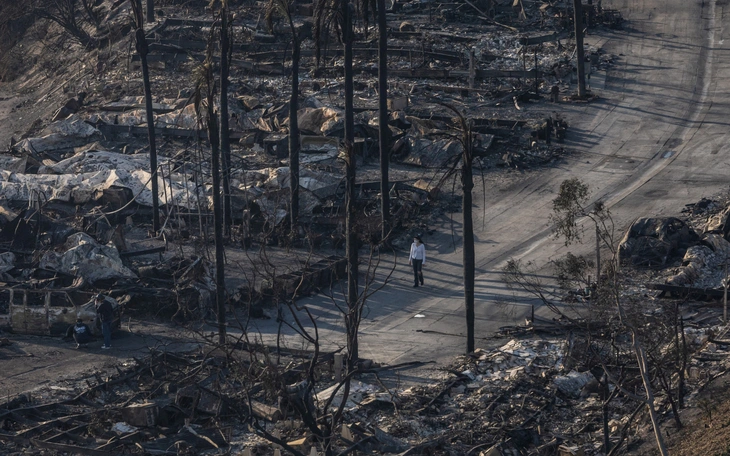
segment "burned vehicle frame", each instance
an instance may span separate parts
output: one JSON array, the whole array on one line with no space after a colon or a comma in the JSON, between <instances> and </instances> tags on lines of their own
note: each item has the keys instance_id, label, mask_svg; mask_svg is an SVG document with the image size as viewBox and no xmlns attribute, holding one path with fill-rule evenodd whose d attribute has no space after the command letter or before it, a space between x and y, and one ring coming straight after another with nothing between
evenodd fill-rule
<instances>
[{"instance_id":1,"label":"burned vehicle frame","mask_svg":"<svg viewBox=\"0 0 730 456\"><path fill-rule=\"evenodd\" d=\"M28 289L13 287L0 287L0 327L16 333L35 335L56 336L64 334L69 326L73 325L79 318L88 325L94 335L101 335L101 324L97 316L92 293L79 291L75 289ZM114 298L108 297L114 310L113 330L118 329L121 324L122 307Z\"/></svg>"}]
</instances>

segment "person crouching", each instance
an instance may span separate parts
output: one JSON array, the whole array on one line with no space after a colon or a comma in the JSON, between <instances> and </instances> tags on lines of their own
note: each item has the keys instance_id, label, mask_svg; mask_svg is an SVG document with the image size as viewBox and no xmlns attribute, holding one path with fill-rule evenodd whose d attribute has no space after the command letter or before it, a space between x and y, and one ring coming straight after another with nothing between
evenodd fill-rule
<instances>
[{"instance_id":1,"label":"person crouching","mask_svg":"<svg viewBox=\"0 0 730 456\"><path fill-rule=\"evenodd\" d=\"M72 333L73 338L76 343L76 347L77 349L84 346L92 340L92 335L89 327L85 324L81 318L78 318L76 324L71 327L70 330Z\"/></svg>"}]
</instances>

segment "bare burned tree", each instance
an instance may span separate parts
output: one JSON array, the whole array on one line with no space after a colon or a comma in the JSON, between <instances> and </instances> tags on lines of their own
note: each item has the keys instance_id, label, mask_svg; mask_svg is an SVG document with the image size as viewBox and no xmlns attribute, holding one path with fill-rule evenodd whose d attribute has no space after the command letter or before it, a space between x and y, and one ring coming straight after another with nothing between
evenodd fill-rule
<instances>
[{"instance_id":1,"label":"bare burned tree","mask_svg":"<svg viewBox=\"0 0 730 456\"><path fill-rule=\"evenodd\" d=\"M475 306L474 294L475 288L475 243L473 227L473 193L474 183L473 179L474 141L471 124L455 106L446 103L437 102L456 114L460 131L459 141L462 145L462 154L450 158L451 165L441 180L443 181L460 171L460 176L462 188L463 232L463 263L464 285L465 313L467 332L467 338L466 353L472 353L475 348Z\"/></svg>"},{"instance_id":2,"label":"bare burned tree","mask_svg":"<svg viewBox=\"0 0 730 456\"><path fill-rule=\"evenodd\" d=\"M323 352L317 320L308 307L297 303L298 297L308 294L315 284L345 316L350 312L350 305L341 305L335 294L346 294L346 290L336 290L341 278L336 263L331 263L326 274L319 274L314 254L314 233L307 233L310 249L304 257L294 259L292 268L285 271L277 270L269 255L266 243L261 243L257 252L249 256L249 261L256 265L248 280L252 283L259 281L265 282L264 293L276 306L279 326L275 347L266 345L264 336L251 329L247 319L238 321L243 334L239 345L247 352L249 366L244 374L243 384L254 384L263 388L270 401L277 399L274 407L261 404L261 400L250 395L243 410L252 410L251 414L241 417L262 437L283 447L292 454L304 454L289 445L267 427L266 421L274 416L296 418L301 420L321 454L328 455L342 454L343 443L338 431L345 419L344 409L349 397L351 379L364 372L360 364L343 364L344 371L331 372L333 358L350 345L350 341L344 341L334 351ZM382 288L388 281L395 268L395 262L382 283L375 284L375 272L384 260L373 246L364 279L363 293L358 297L360 312L350 317L359 324L367 299ZM316 394L334 373L336 380L332 391L326 395ZM265 224L262 236L274 236L275 224ZM294 351L299 354L296 361L291 358ZM291 277L299 277L295 283ZM294 334L285 337L283 333Z\"/></svg>"},{"instance_id":3,"label":"bare burned tree","mask_svg":"<svg viewBox=\"0 0 730 456\"><path fill-rule=\"evenodd\" d=\"M585 57L585 53L583 45L583 15L582 0L573 0L574 10L574 29L576 40L576 51L578 84L578 92L577 94L579 98L584 98L586 95L585 72L584 63Z\"/></svg>"},{"instance_id":4,"label":"bare burned tree","mask_svg":"<svg viewBox=\"0 0 730 456\"><path fill-rule=\"evenodd\" d=\"M153 231L156 236L160 228L159 223L159 201L157 152L156 146L154 116L152 102L151 87L148 62L147 57L149 51L145 34L144 29L141 0L130 0L132 6L136 30L135 33L135 46L140 58L143 74L143 80L145 96L146 119L147 124L150 154L150 162L151 182L153 215L152 216Z\"/></svg>"},{"instance_id":5,"label":"bare burned tree","mask_svg":"<svg viewBox=\"0 0 730 456\"><path fill-rule=\"evenodd\" d=\"M587 184L576 178L563 181L558 195L553 202L553 213L550 217L556 237L563 237L567 246L582 239L583 223L587 221L592 224L596 234L596 275L605 277L595 289L598 293L592 298L597 302L583 309L585 314L594 313L596 307L603 305L613 307L619 325L628 335L645 396L641 397L624 390L622 392L635 400L639 400L646 406L651 420L658 449L662 455L666 455L667 451L659 424L652 380L652 368L642 340L646 340L638 329L641 325L641 312L631 312L631 303L622 295L622 285L617 266L618 262L617 248L614 235L613 224L609 210L600 200L589 206L589 190ZM517 263L512 261L505 270L505 279L508 284L519 286L544 299L540 284L531 281ZM590 263L586 261L579 261L574 257L569 257L563 265L576 276ZM604 365L604 371L609 380L621 389L620 383ZM611 254L609 260L601 263L600 248L606 249ZM551 303L549 308L558 308L559 304ZM524 287L527 282L531 288Z\"/></svg>"},{"instance_id":6,"label":"bare burned tree","mask_svg":"<svg viewBox=\"0 0 730 456\"><path fill-rule=\"evenodd\" d=\"M232 219L230 179L231 165L231 153L229 123L228 94L230 64L232 53L231 39L232 35L231 24L228 0L221 0L220 5L220 119L220 142L222 162L223 208L224 234L231 235Z\"/></svg>"},{"instance_id":7,"label":"bare burned tree","mask_svg":"<svg viewBox=\"0 0 730 456\"><path fill-rule=\"evenodd\" d=\"M470 123L465 118L455 107L441 103L452 111L458 116L461 129L461 141L463 150L461 160L462 207L463 213L463 236L464 240L463 251L463 264L465 311L467 334L467 340L466 353L472 353L475 348L474 332L475 320L474 296L475 284L475 249L473 225L473 161L474 157L473 142L473 137Z\"/></svg>"},{"instance_id":8,"label":"bare burned tree","mask_svg":"<svg viewBox=\"0 0 730 456\"><path fill-rule=\"evenodd\" d=\"M381 199L382 229L381 238L385 241L389 237L391 226L389 180L390 154L390 129L388 125L388 110L387 106L388 84L387 68L388 64L387 53L387 26L385 4L385 0L377 0L378 34L378 111L379 144L381 179Z\"/></svg>"},{"instance_id":9,"label":"bare burned tree","mask_svg":"<svg viewBox=\"0 0 730 456\"><path fill-rule=\"evenodd\" d=\"M290 236L296 236L299 222L299 180L300 172L299 155L301 147L299 133L298 117L299 77L301 46L301 40L294 25L291 11L293 4L293 0L269 0L266 11L266 20L269 30L274 33L273 20L275 15L282 16L289 27L292 43L291 89L289 103L289 139L288 143L289 151L290 179Z\"/></svg>"},{"instance_id":10,"label":"bare burned tree","mask_svg":"<svg viewBox=\"0 0 730 456\"><path fill-rule=\"evenodd\" d=\"M345 318L348 336L348 355L350 362L358 361L359 353L357 333L358 295L358 238L355 230L356 204L356 161L354 145L354 96L353 47L354 39L352 6L348 0L319 0L315 5L315 17L314 36L317 58L319 62L320 40L333 27L345 48L344 54L345 115L344 130L345 180L346 194L345 198L346 214L346 239L347 273L347 299L349 311Z\"/></svg>"},{"instance_id":11,"label":"bare burned tree","mask_svg":"<svg viewBox=\"0 0 730 456\"><path fill-rule=\"evenodd\" d=\"M39 17L50 20L58 24L84 47L92 48L96 46L97 40L90 35L84 28L84 24L79 20L80 16L78 6L78 0L47 0L34 2L32 8L33 13Z\"/></svg>"},{"instance_id":12,"label":"bare burned tree","mask_svg":"<svg viewBox=\"0 0 730 456\"><path fill-rule=\"evenodd\" d=\"M196 82L195 99L195 107L198 118L206 121L211 151L212 194L214 218L215 257L216 273L215 279L216 287L216 305L218 328L219 344L224 345L226 341L226 297L224 269L225 265L223 239L223 214L221 201L220 162L220 152L218 118L214 108L215 102L216 83L213 71L212 45L213 40L212 34L208 42L206 60L196 69L195 78ZM205 95L205 116L202 112L203 104L203 95Z\"/></svg>"},{"instance_id":13,"label":"bare burned tree","mask_svg":"<svg viewBox=\"0 0 730 456\"><path fill-rule=\"evenodd\" d=\"M81 0L82 5L85 12L90 21L98 28L101 22L99 15L94 9L94 0Z\"/></svg>"}]
</instances>

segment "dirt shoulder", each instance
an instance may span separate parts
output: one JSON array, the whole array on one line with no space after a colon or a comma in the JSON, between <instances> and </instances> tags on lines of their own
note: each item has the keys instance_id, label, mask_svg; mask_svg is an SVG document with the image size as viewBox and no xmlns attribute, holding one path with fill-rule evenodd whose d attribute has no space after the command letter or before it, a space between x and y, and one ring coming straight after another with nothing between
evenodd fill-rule
<instances>
[{"instance_id":1,"label":"dirt shoulder","mask_svg":"<svg viewBox=\"0 0 730 456\"><path fill-rule=\"evenodd\" d=\"M695 395L690 398L686 408L680 412L682 426L681 430L671 417L667 417L663 423L663 431L666 437L666 444L671 455L676 456L717 455L727 455L730 450L730 433L728 429L730 422L730 373L726 372L710 382ZM660 455L651 434L648 434L643 444L631 452L635 454L651 456Z\"/></svg>"}]
</instances>

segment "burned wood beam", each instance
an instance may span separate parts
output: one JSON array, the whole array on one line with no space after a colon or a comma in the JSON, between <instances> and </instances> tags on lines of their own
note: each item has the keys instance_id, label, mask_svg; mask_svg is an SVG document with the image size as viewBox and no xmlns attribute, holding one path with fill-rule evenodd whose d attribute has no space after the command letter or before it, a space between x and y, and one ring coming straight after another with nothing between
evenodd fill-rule
<instances>
[{"instance_id":1,"label":"burned wood beam","mask_svg":"<svg viewBox=\"0 0 730 456\"><path fill-rule=\"evenodd\" d=\"M550 34L546 35L531 37L522 37L519 41L521 45L525 46L539 44L552 41L556 41L570 38L570 33L561 33L555 32Z\"/></svg>"},{"instance_id":2,"label":"burned wood beam","mask_svg":"<svg viewBox=\"0 0 730 456\"><path fill-rule=\"evenodd\" d=\"M428 409L439 400L448 392L455 386L459 383L463 383L468 381L470 379L466 376L460 374L450 380L441 390L438 394L429 401L429 403L424 406L417 411L419 414L424 412Z\"/></svg>"},{"instance_id":3,"label":"burned wood beam","mask_svg":"<svg viewBox=\"0 0 730 456\"><path fill-rule=\"evenodd\" d=\"M26 445L30 443L30 439L25 438L16 436L10 434L0 433L0 442L13 442L22 445Z\"/></svg>"},{"instance_id":4,"label":"burned wood beam","mask_svg":"<svg viewBox=\"0 0 730 456\"><path fill-rule=\"evenodd\" d=\"M187 47L175 44L151 43L147 46L150 52L162 53L185 54L189 54L192 49Z\"/></svg>"},{"instance_id":5,"label":"burned wood beam","mask_svg":"<svg viewBox=\"0 0 730 456\"><path fill-rule=\"evenodd\" d=\"M82 447L80 446L66 444L54 443L36 439L31 439L30 442L34 447L53 450L66 452L72 454L80 454L92 456L103 456L112 455L112 453L108 451Z\"/></svg>"},{"instance_id":6,"label":"burned wood beam","mask_svg":"<svg viewBox=\"0 0 730 456\"><path fill-rule=\"evenodd\" d=\"M50 437L42 439L47 442L53 442L61 438L67 438L73 440L78 443L82 444L86 443L85 439L78 435L74 434L74 432L89 428L89 423L83 423L67 430L59 432Z\"/></svg>"},{"instance_id":7,"label":"burned wood beam","mask_svg":"<svg viewBox=\"0 0 730 456\"><path fill-rule=\"evenodd\" d=\"M435 448L443 443L443 437L440 437L433 440L421 443L403 452L398 454L398 456L416 456L424 453L424 450Z\"/></svg>"},{"instance_id":8,"label":"burned wood beam","mask_svg":"<svg viewBox=\"0 0 730 456\"><path fill-rule=\"evenodd\" d=\"M166 26L186 26L207 27L211 27L214 23L213 19L184 18L182 17L170 17L165 19Z\"/></svg>"},{"instance_id":9,"label":"burned wood beam","mask_svg":"<svg viewBox=\"0 0 730 456\"><path fill-rule=\"evenodd\" d=\"M162 253L166 251L166 246L156 247L152 248L133 251L125 251L119 253L120 258L126 258L145 255L158 253Z\"/></svg>"},{"instance_id":10,"label":"burned wood beam","mask_svg":"<svg viewBox=\"0 0 730 456\"><path fill-rule=\"evenodd\" d=\"M184 52L188 52L192 50L199 51L204 51L206 48L206 41L202 40L174 39L159 39L149 43L149 50L152 51L168 49L176 49Z\"/></svg>"},{"instance_id":11,"label":"burned wood beam","mask_svg":"<svg viewBox=\"0 0 730 456\"><path fill-rule=\"evenodd\" d=\"M686 297L687 296L693 296L716 299L722 299L725 292L721 289L707 288L699 288L688 286L681 286L665 284L646 284L647 288L655 290L661 291L660 297L663 297L667 292L674 296Z\"/></svg>"},{"instance_id":12,"label":"burned wood beam","mask_svg":"<svg viewBox=\"0 0 730 456\"><path fill-rule=\"evenodd\" d=\"M479 40L482 36L461 36L448 32L433 30L411 31L407 31L389 30L388 33L390 37L398 38L411 39L409 38L419 39L426 35L438 36L455 41L462 42L474 42Z\"/></svg>"},{"instance_id":13,"label":"burned wood beam","mask_svg":"<svg viewBox=\"0 0 730 456\"><path fill-rule=\"evenodd\" d=\"M388 56L408 57L413 56L427 56L439 60L447 61L455 63L463 63L463 57L461 53L445 51L438 51L416 50L405 48L388 48ZM291 49L279 49L259 52L252 52L245 55L249 58L257 60L290 58L291 54ZM378 48L354 48L353 53L359 57L375 57L378 53ZM344 51L338 48L328 48L323 53L323 58L338 56L342 56ZM301 57L313 57L316 55L314 50L308 49L301 51Z\"/></svg>"},{"instance_id":14,"label":"burned wood beam","mask_svg":"<svg viewBox=\"0 0 730 456\"><path fill-rule=\"evenodd\" d=\"M235 50L250 58L257 60L291 58L291 48L285 43L245 43L235 46ZM161 39L149 44L150 52L156 52L174 54L187 54L193 51L204 51L207 43L203 40L187 40ZM464 59L463 53L446 50L430 50L399 47L388 47L388 55L401 57L422 56L427 56L434 59L456 63L462 63ZM378 52L377 47L355 47L352 52L359 57L376 57ZM343 55L344 49L333 46L323 50L323 58ZM314 57L317 53L312 49L304 49L300 51L302 57ZM492 61L499 56L482 54L482 61Z\"/></svg>"},{"instance_id":15,"label":"burned wood beam","mask_svg":"<svg viewBox=\"0 0 730 456\"><path fill-rule=\"evenodd\" d=\"M468 92L491 94L494 89L486 88L476 88L472 89L465 86L450 86L438 84L433 84L427 83L417 84L393 81L395 82L389 82L389 84L400 89L410 91L415 88L419 90L427 90L440 91L450 93L470 93Z\"/></svg>"},{"instance_id":16,"label":"burned wood beam","mask_svg":"<svg viewBox=\"0 0 730 456\"><path fill-rule=\"evenodd\" d=\"M127 105L108 105L100 106L99 109L104 111L117 112L123 112L133 110L145 109L145 103L132 103ZM161 107L155 103L152 108L154 113L159 114L164 114L172 112L176 110L174 107Z\"/></svg>"},{"instance_id":17,"label":"burned wood beam","mask_svg":"<svg viewBox=\"0 0 730 456\"><path fill-rule=\"evenodd\" d=\"M358 441L353 443L343 438L346 443L350 444L350 446L341 451L337 456L344 456L349 454L357 450L362 446L372 440L377 440L374 435L368 435Z\"/></svg>"},{"instance_id":18,"label":"burned wood beam","mask_svg":"<svg viewBox=\"0 0 730 456\"><path fill-rule=\"evenodd\" d=\"M126 444L130 441L138 439L145 434L139 431L134 431L134 432L112 439L108 442L96 448L97 451L106 451L107 449L112 450L116 448L117 446Z\"/></svg>"},{"instance_id":19,"label":"burned wood beam","mask_svg":"<svg viewBox=\"0 0 730 456\"><path fill-rule=\"evenodd\" d=\"M472 118L473 126L476 127L507 127L511 129L524 127L527 122L523 120L502 119L492 118ZM417 113L417 111L414 115L423 119L426 119L434 121L449 122L454 122L454 117L445 115Z\"/></svg>"},{"instance_id":20,"label":"burned wood beam","mask_svg":"<svg viewBox=\"0 0 730 456\"><path fill-rule=\"evenodd\" d=\"M439 79L468 79L470 75L469 70L454 70L422 68L423 69L403 70L390 70L389 73L396 77L405 77ZM526 79L531 78L535 78L536 74L535 70L524 71L520 70L486 70L476 69L474 72L476 79L503 78L521 78Z\"/></svg>"},{"instance_id":21,"label":"burned wood beam","mask_svg":"<svg viewBox=\"0 0 730 456\"><path fill-rule=\"evenodd\" d=\"M244 60L232 59L230 63L234 68L243 69L259 74L272 75L287 75L290 73L290 69L284 67L283 65L271 63L259 63L246 61Z\"/></svg>"},{"instance_id":22,"label":"burned wood beam","mask_svg":"<svg viewBox=\"0 0 730 456\"><path fill-rule=\"evenodd\" d=\"M282 65L273 63L261 63L251 62L244 60L232 59L230 63L234 67L258 74L273 75L288 75L290 70ZM147 55L148 62L186 62L192 59L202 63L206 57L202 54L198 54L179 52L165 52L158 54L151 54ZM141 60L137 54L131 57L131 62L138 62ZM216 56L212 60L217 61Z\"/></svg>"},{"instance_id":23,"label":"burned wood beam","mask_svg":"<svg viewBox=\"0 0 730 456\"><path fill-rule=\"evenodd\" d=\"M389 69L389 76L405 78L436 79L461 79L468 80L472 73L468 70L433 69L429 68L416 68L412 69ZM276 75L288 75L290 70L281 64L273 63L260 63L237 59L231 59L231 65L240 70L245 70L251 74ZM473 74L476 79L508 78L533 79L541 76L536 70L492 70L476 69ZM191 58L202 62L205 57L201 54L173 53L165 53L161 54L151 54L147 56L148 62L185 62ZM355 70L358 74L377 74L377 68L362 67ZM324 68L325 71L334 72L338 74L342 73L342 68ZM138 61L139 56L132 56L132 61ZM471 89L467 87L459 90L467 90L478 91L478 89ZM419 50L415 55L422 54Z\"/></svg>"},{"instance_id":24,"label":"burned wood beam","mask_svg":"<svg viewBox=\"0 0 730 456\"><path fill-rule=\"evenodd\" d=\"M78 417L85 417L96 413L96 410L88 412L74 415L63 416L52 420L47 420L32 427L19 432L16 435L16 437L25 439L30 438L30 436L37 432L42 431L50 426L53 426L57 423L66 423L75 421Z\"/></svg>"},{"instance_id":25,"label":"burned wood beam","mask_svg":"<svg viewBox=\"0 0 730 456\"><path fill-rule=\"evenodd\" d=\"M129 134L133 136L142 136L147 135L147 128L142 126L132 126L108 124L102 124L97 127L105 137L121 134ZM179 128L161 128L159 127L155 129L155 135L163 136L185 138L194 138L207 139L207 132L203 130L198 130ZM230 138L233 140L238 140L247 132L230 131Z\"/></svg>"},{"instance_id":26,"label":"burned wood beam","mask_svg":"<svg viewBox=\"0 0 730 456\"><path fill-rule=\"evenodd\" d=\"M165 47L182 50L186 52L195 51L205 51L207 44L206 40L171 39L159 39L150 44L150 50L161 49ZM254 42L240 44L232 46L235 52L245 54L268 51L275 51L280 50L287 45L284 43Z\"/></svg>"}]
</instances>

